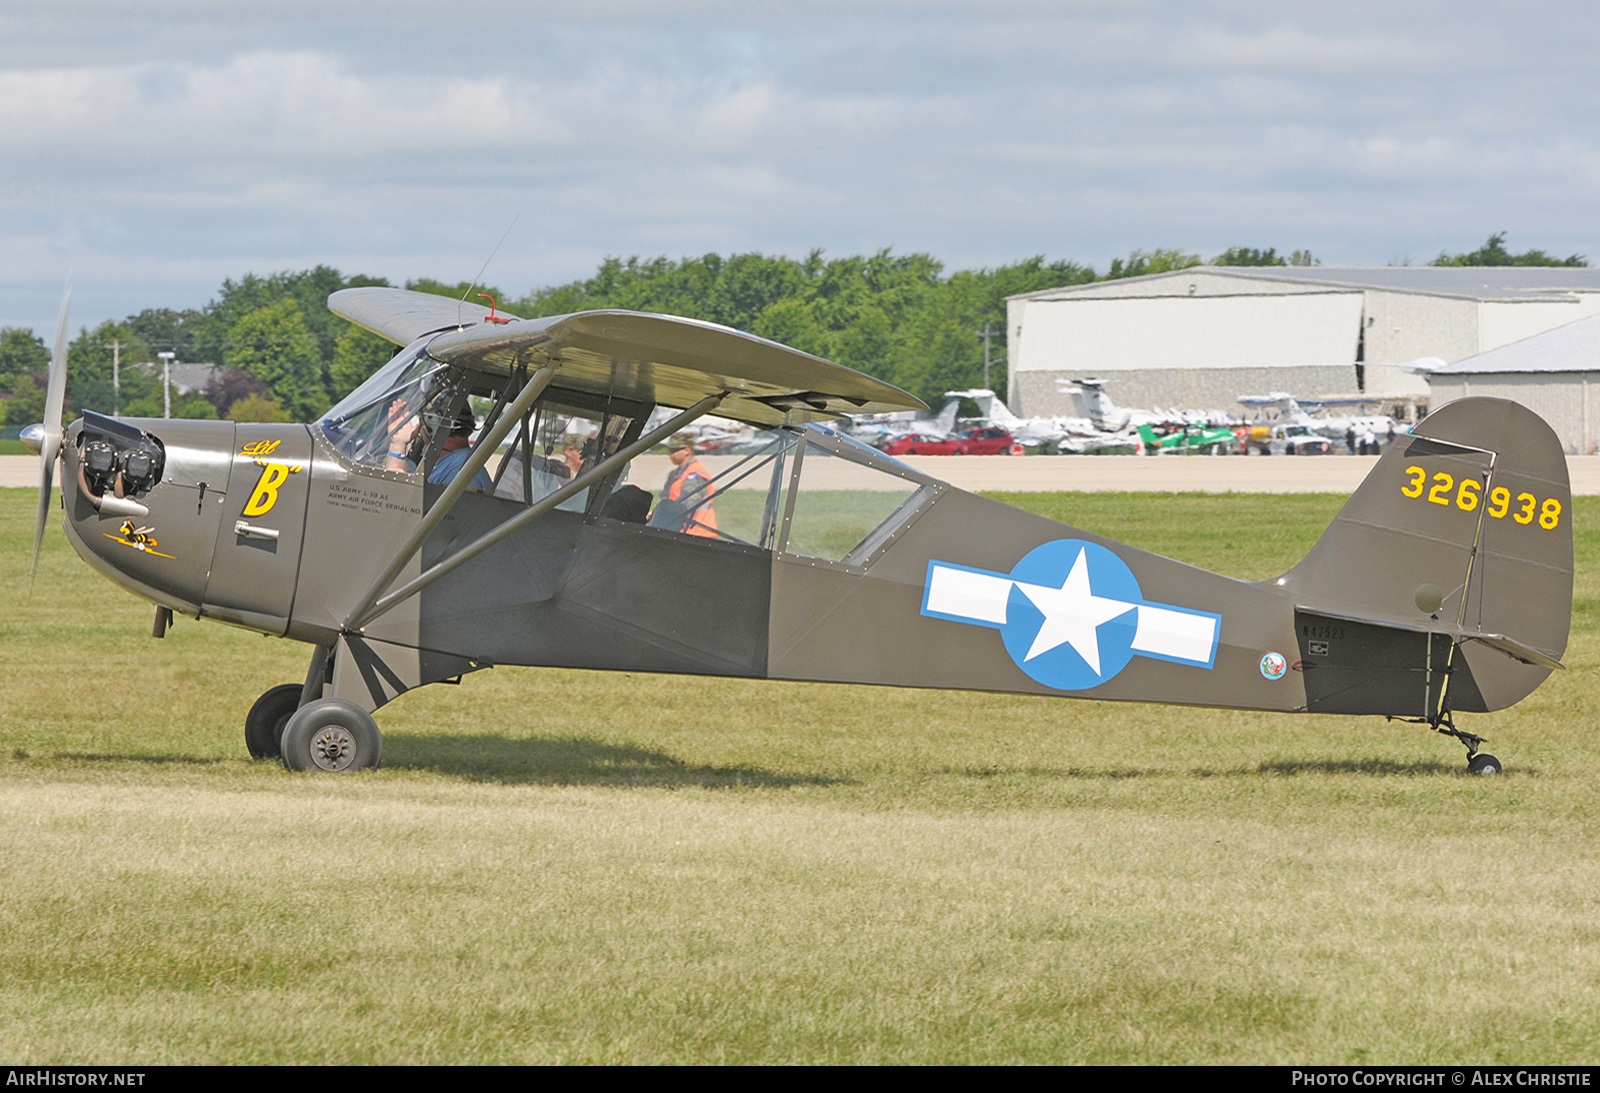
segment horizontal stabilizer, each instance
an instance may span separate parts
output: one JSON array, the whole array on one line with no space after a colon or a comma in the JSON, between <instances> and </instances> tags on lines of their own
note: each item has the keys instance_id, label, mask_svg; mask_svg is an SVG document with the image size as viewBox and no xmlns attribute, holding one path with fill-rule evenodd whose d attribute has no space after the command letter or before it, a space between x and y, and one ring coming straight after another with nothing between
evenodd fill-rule
<instances>
[{"instance_id":1,"label":"horizontal stabilizer","mask_svg":"<svg viewBox=\"0 0 1600 1093\"><path fill-rule=\"evenodd\" d=\"M1565 665L1552 656L1504 634L1483 631L1442 621L1426 624L1362 617L1300 606L1296 611L1311 612L1321 619L1334 619L1368 626L1408 632L1434 634L1450 637L1454 642L1477 641L1523 663L1553 670L1563 670Z\"/></svg>"}]
</instances>

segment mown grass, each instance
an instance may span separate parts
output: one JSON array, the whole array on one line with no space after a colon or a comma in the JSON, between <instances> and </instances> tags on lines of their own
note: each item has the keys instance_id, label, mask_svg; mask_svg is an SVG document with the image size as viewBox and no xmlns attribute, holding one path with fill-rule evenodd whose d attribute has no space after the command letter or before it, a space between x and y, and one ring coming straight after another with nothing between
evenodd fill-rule
<instances>
[{"instance_id":1,"label":"mown grass","mask_svg":"<svg viewBox=\"0 0 1600 1093\"><path fill-rule=\"evenodd\" d=\"M304 674L300 646L182 619L163 642L148 638L151 608L93 575L52 531L34 597L25 595L33 497L0 490L0 572L13 601L0 626L0 1057L17 1062L1589 1062L1600 1030L1600 819L1593 747L1600 504L1578 501L1579 574L1570 667L1513 710L1470 719L1510 768L1501 779L1467 778L1459 745L1403 724L970 694L503 668L407 695L384 710L385 770L348 778L297 776L244 758L241 717L259 691ZM1004 498L1095 531L1244 578L1279 573L1306 551L1341 503L1333 497L1054 494Z\"/></svg>"}]
</instances>

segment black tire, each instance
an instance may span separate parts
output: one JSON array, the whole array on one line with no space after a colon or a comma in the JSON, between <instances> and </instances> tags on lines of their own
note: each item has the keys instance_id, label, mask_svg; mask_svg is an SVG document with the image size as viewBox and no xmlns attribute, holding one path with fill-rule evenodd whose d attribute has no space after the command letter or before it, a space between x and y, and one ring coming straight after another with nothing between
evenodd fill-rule
<instances>
[{"instance_id":1,"label":"black tire","mask_svg":"<svg viewBox=\"0 0 1600 1093\"><path fill-rule=\"evenodd\" d=\"M1469 758L1468 769L1469 773L1479 775L1495 775L1502 772L1503 768L1499 760L1493 755L1481 752Z\"/></svg>"},{"instance_id":2,"label":"black tire","mask_svg":"<svg viewBox=\"0 0 1600 1093\"><path fill-rule=\"evenodd\" d=\"M373 718L354 703L334 698L317 699L299 709L285 724L281 742L281 758L287 770L338 773L377 768L380 764L382 745L381 734Z\"/></svg>"},{"instance_id":3,"label":"black tire","mask_svg":"<svg viewBox=\"0 0 1600 1093\"><path fill-rule=\"evenodd\" d=\"M270 689L259 697L247 715L245 723L245 742L252 759L262 760L279 758L282 732L288 720L298 709L303 688L302 684L286 684Z\"/></svg>"}]
</instances>

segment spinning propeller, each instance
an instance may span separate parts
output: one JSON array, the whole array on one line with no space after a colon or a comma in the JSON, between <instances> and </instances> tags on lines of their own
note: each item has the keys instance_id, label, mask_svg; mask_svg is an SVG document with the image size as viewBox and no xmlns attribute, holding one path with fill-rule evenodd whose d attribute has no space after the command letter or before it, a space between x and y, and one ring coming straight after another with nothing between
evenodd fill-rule
<instances>
[{"instance_id":1,"label":"spinning propeller","mask_svg":"<svg viewBox=\"0 0 1600 1093\"><path fill-rule=\"evenodd\" d=\"M51 360L46 395L43 423L24 430L23 438L31 447L36 445L41 459L41 478L32 562L30 570L30 595L37 570L52 492L55 468L62 441L62 418L66 376L68 307L71 293L70 277L62 301Z\"/></svg>"}]
</instances>

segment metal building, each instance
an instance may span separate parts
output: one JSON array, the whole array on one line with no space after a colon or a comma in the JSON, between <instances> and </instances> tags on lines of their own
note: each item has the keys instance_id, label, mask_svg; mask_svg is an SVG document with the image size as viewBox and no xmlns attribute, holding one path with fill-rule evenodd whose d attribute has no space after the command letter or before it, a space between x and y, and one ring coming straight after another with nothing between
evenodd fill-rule
<instances>
[{"instance_id":1,"label":"metal building","mask_svg":"<svg viewBox=\"0 0 1600 1093\"><path fill-rule=\"evenodd\" d=\"M1105 378L1109 395L1121 406L1231 408L1240 395L1284 391L1301 397L1367 395L1376 403L1427 400L1431 392L1423 376L1399 367L1426 357L1454 363L1600 313L1600 269L1553 267L1200 267L1166 273L1034 292L1008 298L1009 400L1021 416L1073 413L1072 401L1056 382L1091 376Z\"/></svg>"},{"instance_id":2,"label":"metal building","mask_svg":"<svg viewBox=\"0 0 1600 1093\"><path fill-rule=\"evenodd\" d=\"M1490 396L1517 401L1547 420L1570 454L1595 454L1600 437L1600 318L1594 316L1454 363L1429 375L1433 406L1467 396Z\"/></svg>"}]
</instances>

